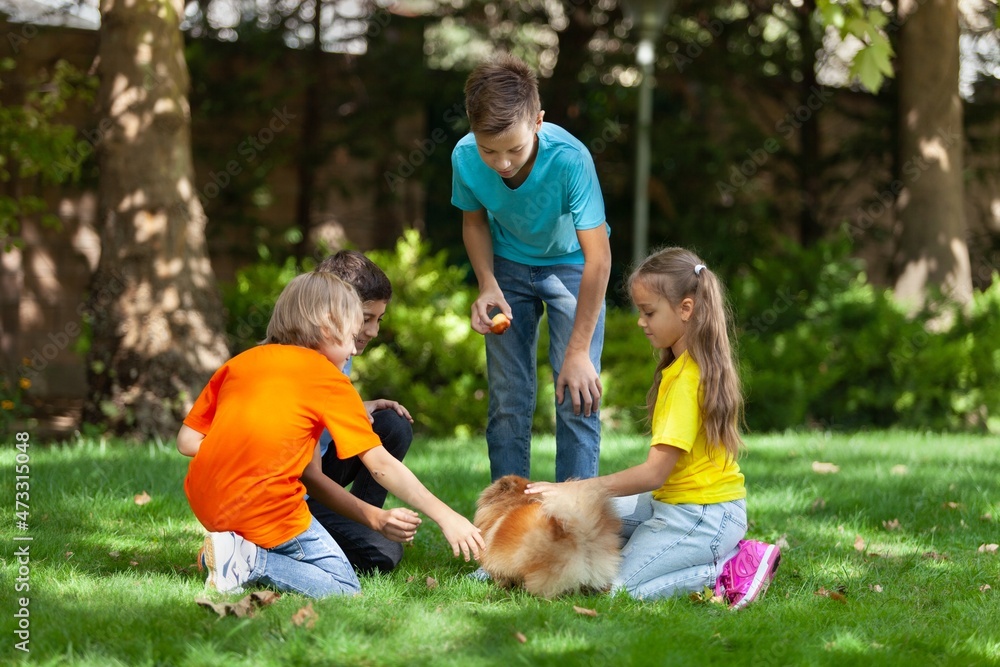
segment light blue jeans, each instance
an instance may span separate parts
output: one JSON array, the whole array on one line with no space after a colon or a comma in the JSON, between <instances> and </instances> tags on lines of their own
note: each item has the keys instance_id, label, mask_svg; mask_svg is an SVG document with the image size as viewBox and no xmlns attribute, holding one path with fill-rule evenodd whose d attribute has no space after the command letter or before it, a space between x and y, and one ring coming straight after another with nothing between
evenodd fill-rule
<instances>
[{"instance_id":1,"label":"light blue jeans","mask_svg":"<svg viewBox=\"0 0 1000 667\"><path fill-rule=\"evenodd\" d=\"M493 481L507 474L515 474L530 479L530 449L533 417L537 394L537 367L536 354L540 321L546 309L548 317L550 342L548 351L554 383L561 369L575 319L577 300L583 269L582 265L529 266L494 256L494 274L513 314L510 328L502 335L487 334L486 341L489 393L488 419L486 433ZM594 410L589 417L574 414L572 402L567 392L561 405L556 404L556 482L572 478L589 478L597 476L601 433L599 410ZM590 345L590 359L599 373L604 334L605 308L602 308Z\"/></svg>"},{"instance_id":2,"label":"light blue jeans","mask_svg":"<svg viewBox=\"0 0 1000 667\"><path fill-rule=\"evenodd\" d=\"M320 598L333 595L357 593L361 591L359 580L343 551L314 517L309 527L297 537L270 549L258 547L256 564L249 576L248 580L285 592L295 592L311 598Z\"/></svg>"},{"instance_id":3,"label":"light blue jeans","mask_svg":"<svg viewBox=\"0 0 1000 667\"><path fill-rule=\"evenodd\" d=\"M650 493L614 498L615 508L622 520L622 535L628 540L622 551L623 563L613 589L623 588L633 597L639 599L656 599L702 591L706 586L714 587L723 565L738 552L737 543L744 538L747 530L746 505L744 499L706 505L690 504L668 504L654 500Z\"/></svg>"}]
</instances>

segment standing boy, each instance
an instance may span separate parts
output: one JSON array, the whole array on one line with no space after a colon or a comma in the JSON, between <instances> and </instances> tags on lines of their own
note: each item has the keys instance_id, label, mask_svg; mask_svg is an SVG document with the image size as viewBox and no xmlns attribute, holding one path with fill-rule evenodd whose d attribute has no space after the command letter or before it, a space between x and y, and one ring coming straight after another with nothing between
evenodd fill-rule
<instances>
[{"instance_id":1,"label":"standing boy","mask_svg":"<svg viewBox=\"0 0 1000 667\"><path fill-rule=\"evenodd\" d=\"M540 318L547 309L550 336L549 359L554 373L556 404L556 481L597 476L600 441L599 404L602 392L599 374L604 331L605 295L610 273L611 257L603 200L592 157L582 143L560 127L543 121L535 73L516 57L504 53L478 66L467 79L465 93L471 132L458 142L452 154L453 176L452 203L463 211L463 239L479 285L479 295L471 309L471 327L483 335L490 331L492 311L498 310L510 318L510 328L501 335L486 335L489 390L487 436L492 480L511 473L530 478L531 427L537 392L536 353Z\"/></svg>"},{"instance_id":2,"label":"standing boy","mask_svg":"<svg viewBox=\"0 0 1000 667\"><path fill-rule=\"evenodd\" d=\"M359 335L355 338L356 354L361 354L369 342L378 335L381 322L392 296L391 283L383 271L362 253L354 250L342 250L323 260L315 270L335 275L354 287L361 299L364 319ZM311 513L342 548L351 564L360 572L369 573L374 571L389 572L399 564L403 555L403 545L362 524L332 510L316 499L309 498L307 502ZM341 459L332 443L332 435L325 429L319 440L323 473L345 488L350 485L352 495L373 506L382 508L388 492L373 477L357 456ZM373 430L386 450L399 461L403 460L412 441L412 418L406 408L394 401L380 399L363 403L370 417ZM352 360L348 360L344 368L344 374L350 376Z\"/></svg>"}]
</instances>

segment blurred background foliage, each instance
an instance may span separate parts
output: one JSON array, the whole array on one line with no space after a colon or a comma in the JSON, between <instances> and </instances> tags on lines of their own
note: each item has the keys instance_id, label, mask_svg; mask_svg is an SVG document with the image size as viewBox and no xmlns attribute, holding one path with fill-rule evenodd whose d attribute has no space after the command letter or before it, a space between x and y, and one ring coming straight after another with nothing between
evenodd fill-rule
<instances>
[{"instance_id":1,"label":"blurred background foliage","mask_svg":"<svg viewBox=\"0 0 1000 667\"><path fill-rule=\"evenodd\" d=\"M735 312L738 349L748 401L745 421L752 432L812 427L833 430L891 427L1000 433L1000 350L985 341L1000 341L1000 282L977 294L971 311L951 310L948 324L929 328L924 318L908 316L885 289L870 284L860 263L849 256L849 244L820 243L806 251L790 243L772 257L757 259L741 269L729 295ZM367 253L391 279L395 291L378 337L353 364L353 379L364 399L389 398L405 404L414 416L416 430L431 435L468 435L482 432L486 406L485 353L483 342L467 323L475 293L463 268L452 264L414 231L409 231L390 250ZM646 428L645 399L657 358L637 325L637 315L625 306L608 310L602 373L602 419L606 427L624 432L643 432ZM241 270L236 289L227 290L231 340L236 352L262 339L271 307L282 287L297 273L294 265L265 262ZM552 374L546 360L548 341L544 321L539 346L539 396L534 427L537 432L554 432ZM786 285L801 287L789 294Z\"/></svg>"}]
</instances>

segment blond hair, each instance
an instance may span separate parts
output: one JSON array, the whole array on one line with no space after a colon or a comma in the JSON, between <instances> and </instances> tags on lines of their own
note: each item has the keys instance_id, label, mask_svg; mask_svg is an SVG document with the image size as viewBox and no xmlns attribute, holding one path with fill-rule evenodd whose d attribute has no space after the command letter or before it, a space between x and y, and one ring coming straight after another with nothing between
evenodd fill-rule
<instances>
[{"instance_id":1,"label":"blond hair","mask_svg":"<svg viewBox=\"0 0 1000 667\"><path fill-rule=\"evenodd\" d=\"M363 322L362 303L354 288L344 280L332 274L313 271L297 276L288 283L277 299L267 328L267 335L263 342L292 345L315 349L327 338L342 344L355 334Z\"/></svg>"},{"instance_id":2,"label":"blond hair","mask_svg":"<svg viewBox=\"0 0 1000 667\"><path fill-rule=\"evenodd\" d=\"M465 86L465 99L466 109L472 132L489 136L502 135L509 131L518 123L524 121L533 122L541 110L537 76L522 60L508 53L500 53L477 66L468 77Z\"/></svg>"},{"instance_id":3,"label":"blond hair","mask_svg":"<svg viewBox=\"0 0 1000 667\"><path fill-rule=\"evenodd\" d=\"M683 248L665 248L651 254L631 273L627 283L630 294L636 283L664 298L676 310L685 298L691 298L694 303L691 317L686 326L687 350L701 370L699 402L708 444L724 448L727 456L735 459L744 445L738 429L743 422L744 401L737 363L731 341L731 320L722 283L697 255ZM664 369L675 360L672 349L665 348L655 372L653 384L647 396L647 408L651 420L653 414Z\"/></svg>"}]
</instances>

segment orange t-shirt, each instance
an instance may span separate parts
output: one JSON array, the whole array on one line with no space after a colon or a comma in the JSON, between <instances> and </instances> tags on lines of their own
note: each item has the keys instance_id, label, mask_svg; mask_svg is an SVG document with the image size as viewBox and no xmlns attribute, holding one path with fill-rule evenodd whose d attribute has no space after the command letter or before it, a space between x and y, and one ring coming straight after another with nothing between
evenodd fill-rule
<instances>
[{"instance_id":1,"label":"orange t-shirt","mask_svg":"<svg viewBox=\"0 0 1000 667\"><path fill-rule=\"evenodd\" d=\"M348 378L318 351L291 345L268 344L255 347L232 358L215 373L183 422L205 436L185 478L185 491L195 515L209 532L233 531L262 548L276 547L306 531L312 517L304 500L305 488L300 478L316 447L316 442L324 427L331 431L339 459L348 458L382 444L372 428L361 399Z\"/></svg>"}]
</instances>

